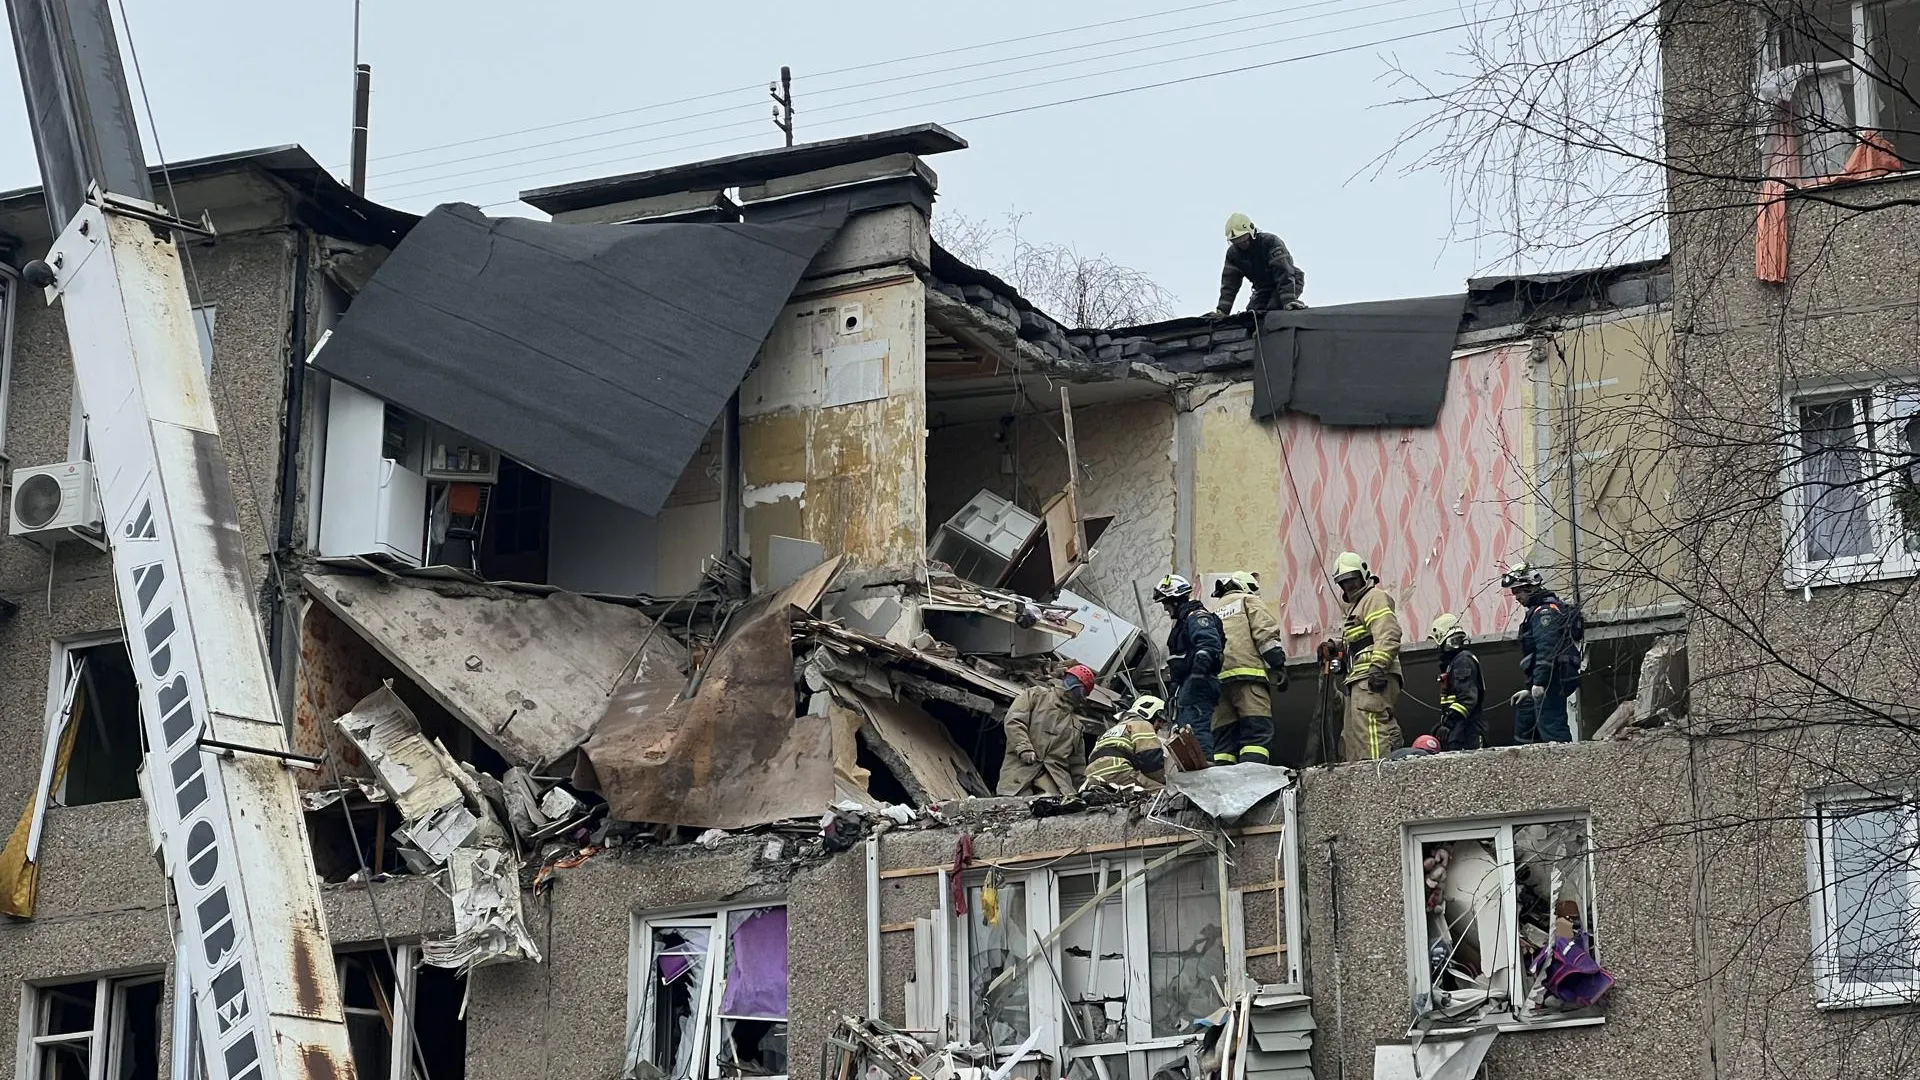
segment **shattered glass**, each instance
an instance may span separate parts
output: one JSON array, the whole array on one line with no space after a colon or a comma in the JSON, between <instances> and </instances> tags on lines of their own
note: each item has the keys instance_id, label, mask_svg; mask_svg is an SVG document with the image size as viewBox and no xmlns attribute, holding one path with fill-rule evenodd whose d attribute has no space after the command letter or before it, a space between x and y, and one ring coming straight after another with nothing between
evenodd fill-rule
<instances>
[{"instance_id":1,"label":"shattered glass","mask_svg":"<svg viewBox=\"0 0 1920 1080\"><path fill-rule=\"evenodd\" d=\"M1016 882L1000 884L992 922L988 922L988 906L982 903L982 886L968 888L968 935L969 953L966 969L973 1009L972 1038L993 1047L1015 1047L1031 1033L1028 978L1016 978L1000 989L996 999L989 999L986 988L1004 971L1021 963L1033 945L1027 914L1026 885Z\"/></svg>"},{"instance_id":2,"label":"shattered glass","mask_svg":"<svg viewBox=\"0 0 1920 1080\"><path fill-rule=\"evenodd\" d=\"M1597 958L1599 945L1590 920L1593 893L1586 826L1581 822L1569 821L1518 827L1513 832L1517 913L1522 958L1530 966L1535 954L1561 940L1575 940L1587 934L1590 948ZM1551 997L1544 988L1544 974L1530 981L1521 1016L1570 1008Z\"/></svg>"},{"instance_id":3,"label":"shattered glass","mask_svg":"<svg viewBox=\"0 0 1920 1080\"><path fill-rule=\"evenodd\" d=\"M1063 933L1060 940L1060 977L1064 986L1062 1029L1071 1045L1124 1042L1126 1038L1126 995L1128 960L1125 954L1126 928L1123 890L1116 890L1094 911L1083 916ZM1080 909L1101 890L1101 875L1097 872L1063 874L1059 879L1059 911L1062 917ZM1107 883L1118 880L1125 870L1108 867ZM1097 953L1093 946L1097 932L1099 943ZM1091 1062L1084 1066L1091 1076Z\"/></svg>"},{"instance_id":4,"label":"shattered glass","mask_svg":"<svg viewBox=\"0 0 1920 1080\"><path fill-rule=\"evenodd\" d=\"M647 1058L655 1065L667 1071L668 1080L684 1080L699 1074L696 1030L706 982L710 931L696 927L658 927L653 930L652 962L648 974L654 982L652 997L654 1044Z\"/></svg>"},{"instance_id":5,"label":"shattered glass","mask_svg":"<svg viewBox=\"0 0 1920 1080\"><path fill-rule=\"evenodd\" d=\"M1219 1008L1215 979L1224 983L1226 968L1217 864L1211 859L1203 857L1179 860L1148 876L1146 883L1148 964L1153 1036L1157 1038L1186 1034L1192 1021Z\"/></svg>"}]
</instances>

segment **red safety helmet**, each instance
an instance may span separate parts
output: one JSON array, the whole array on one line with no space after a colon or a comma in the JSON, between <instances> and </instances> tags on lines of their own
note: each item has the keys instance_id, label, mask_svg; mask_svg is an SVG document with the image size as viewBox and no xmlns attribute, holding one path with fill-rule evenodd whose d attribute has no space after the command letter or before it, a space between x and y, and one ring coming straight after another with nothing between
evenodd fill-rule
<instances>
[{"instance_id":1,"label":"red safety helmet","mask_svg":"<svg viewBox=\"0 0 1920 1080\"><path fill-rule=\"evenodd\" d=\"M1082 685L1085 692L1091 693L1095 686L1096 676L1092 669L1082 664L1076 664L1067 668L1065 674L1077 679Z\"/></svg>"},{"instance_id":2,"label":"red safety helmet","mask_svg":"<svg viewBox=\"0 0 1920 1080\"><path fill-rule=\"evenodd\" d=\"M1441 743L1432 735L1427 734L1419 736L1414 740L1412 745L1414 749L1432 753L1441 751Z\"/></svg>"}]
</instances>

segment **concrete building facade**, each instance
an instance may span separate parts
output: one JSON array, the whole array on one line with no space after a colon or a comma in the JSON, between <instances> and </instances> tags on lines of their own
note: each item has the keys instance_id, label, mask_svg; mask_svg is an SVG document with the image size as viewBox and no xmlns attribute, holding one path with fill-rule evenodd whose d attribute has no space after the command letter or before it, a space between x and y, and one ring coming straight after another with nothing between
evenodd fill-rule
<instances>
[{"instance_id":1,"label":"concrete building facade","mask_svg":"<svg viewBox=\"0 0 1920 1080\"><path fill-rule=\"evenodd\" d=\"M916 694L941 670L921 647L938 530L982 490L1042 518L1056 493L1074 487L1082 519L1112 518L1069 587L1157 639L1166 627L1139 597L1161 574L1258 570L1283 602L1296 683L1278 711L1293 760L1316 708L1311 650L1336 621L1319 578L1336 551L1365 549L1404 591L1409 735L1427 729L1435 674L1424 625L1444 609L1472 618L1496 702L1518 686L1505 642L1517 614L1496 587L1501 565L1526 558L1592 595L1596 666L1582 685L1582 740L1616 716L1657 725L1672 707L1633 709L1648 649L1683 627L1684 591L1656 510L1681 467L1628 434L1631 408L1662 408L1671 276L1662 264L1469 286L1434 426L1353 428L1252 416L1252 319L1094 331L1065 327L931 242L932 153L958 148L951 136L913 128L869 146L769 154L530 192L526 201L566 224L776 220L808 202L848 200L848 219L800 276L735 397L655 517L503 461L467 573L326 547L324 521L356 493L331 466L354 398L305 359L412 222L353 200L280 157L208 165L181 185L188 211L210 204L222 237L196 255L220 413L294 743L340 770L304 785L361 1070L387 1080L676 1074L692 1017L730 1035L695 1075L816 1075L839 1012L1013 1047L1038 1030L1048 1075L1145 1080L1175 1059L1212 983L1310 1011L1318 1032L1284 1039L1290 1069L1360 1077L1434 1005L1422 913L1424 861L1440 846L1486 863L1489 910L1517 923L1525 880L1551 862L1553 905L1566 902L1621 985L1595 1009L1522 1016L1527 981L1511 961L1486 980L1506 1005L1441 1026L1422 1064L1497 1026L1490 1077L1678 1076L1698 1068L1673 1053L1727 1022L1726 993L1698 984L1706 911L1735 901L1703 885L1701 820L1754 766L1672 731L1398 762L1312 767L1231 825L1142 799L1051 815L1046 801L944 800L940 815L850 840L809 819L726 830L621 824L553 859L531 846L520 904L540 960L486 965L461 978L414 960L455 922L447 894L387 841L396 817L332 722L386 682L452 757L493 778L548 770L589 738L632 663L680 681L725 635L686 611L729 611L714 581L741 555L760 594L793 540L849 567L808 609L912 668ZM103 1080L111 1044L140 1062L121 1077L191 1079L172 1002L166 897L124 748L105 733L99 755L80 739L49 809L33 918L0 924L0 974L22 1019L11 1046L23 1077ZM67 651L98 645L118 627L103 555L75 541L44 549L0 544L0 592L18 608L0 629L14 709L0 738L0 799L31 809ZM5 447L15 467L80 457L58 313L17 303ZM784 925L780 1018L734 1008L712 967L730 969L754 919ZM940 741L991 781L1002 737L922 696ZM90 991L88 1072L42 1072L73 1032L48 1028ZM944 704L1002 709L1016 675L978 669L945 689ZM45 242L37 206L22 200L0 226L21 239L15 261ZM865 734L833 762L880 774ZM1010 968L1024 973L1002 997L985 984ZM412 537L441 527L422 498ZM112 695L87 684L87 716ZM686 631L691 651L651 631Z\"/></svg>"}]
</instances>

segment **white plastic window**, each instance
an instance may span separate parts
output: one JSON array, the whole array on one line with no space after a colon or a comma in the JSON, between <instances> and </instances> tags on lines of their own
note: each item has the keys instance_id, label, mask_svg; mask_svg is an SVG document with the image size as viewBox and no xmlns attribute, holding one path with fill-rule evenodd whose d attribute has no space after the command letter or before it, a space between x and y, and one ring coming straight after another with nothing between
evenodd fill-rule
<instances>
[{"instance_id":1,"label":"white plastic window","mask_svg":"<svg viewBox=\"0 0 1920 1080\"><path fill-rule=\"evenodd\" d=\"M156 973L24 987L22 1052L26 1059L21 1075L28 1080L159 1080L161 1032L166 1020L163 1014L164 976Z\"/></svg>"},{"instance_id":2,"label":"white plastic window","mask_svg":"<svg viewBox=\"0 0 1920 1080\"><path fill-rule=\"evenodd\" d=\"M1227 939L1222 927L1221 864L1217 857L1198 855L1174 861L1140 877L1151 856L1089 860L1071 868L992 872L993 902L987 899L988 879L975 879L968 889L968 916L954 919L956 1018L964 1021L958 1037L1010 1052L1038 1029L1038 1050L1061 1060L1033 1071L1074 1080L1147 1080L1158 1068L1178 1058L1193 1021L1219 1008L1218 986L1227 984ZM991 996L986 990L1000 974L1025 961L1026 970ZM1060 930L1043 954L1033 952ZM1101 901L1068 923L1098 895Z\"/></svg>"},{"instance_id":3,"label":"white plastic window","mask_svg":"<svg viewBox=\"0 0 1920 1080\"><path fill-rule=\"evenodd\" d=\"M1804 586L1908 576L1920 571L1920 385L1890 384L1795 399L1789 403L1783 470L1783 505L1788 584Z\"/></svg>"},{"instance_id":4,"label":"white plastic window","mask_svg":"<svg viewBox=\"0 0 1920 1080\"><path fill-rule=\"evenodd\" d=\"M1839 174L1862 134L1875 131L1888 140L1904 162L1920 162L1920 123L1914 96L1920 85L1920 0L1820 0L1814 3L1786 5L1768 37L1769 67L1776 73L1790 73L1790 112L1798 140L1803 176L1817 178Z\"/></svg>"},{"instance_id":5,"label":"white plastic window","mask_svg":"<svg viewBox=\"0 0 1920 1080\"><path fill-rule=\"evenodd\" d=\"M1810 820L1809 866L1815 901L1812 921L1819 1002L1828 1007L1876 1005L1920 1000L1920 858L1920 812L1912 802L1877 799L1836 799L1820 802Z\"/></svg>"},{"instance_id":6,"label":"white plastic window","mask_svg":"<svg viewBox=\"0 0 1920 1080\"><path fill-rule=\"evenodd\" d=\"M779 906L729 908L681 916L645 916L635 919L630 956L630 1009L625 1076L653 1080L719 1080L736 1077L784 1078L787 1066L787 959L786 908Z\"/></svg>"},{"instance_id":7,"label":"white plastic window","mask_svg":"<svg viewBox=\"0 0 1920 1080\"><path fill-rule=\"evenodd\" d=\"M1588 821L1582 818L1528 819L1460 826L1421 826L1408 829L1406 849L1409 985L1413 1017L1419 1026L1437 1028L1548 1022L1597 1016L1596 1010L1561 1001L1551 994L1534 960L1558 940L1578 941L1598 959Z\"/></svg>"}]
</instances>

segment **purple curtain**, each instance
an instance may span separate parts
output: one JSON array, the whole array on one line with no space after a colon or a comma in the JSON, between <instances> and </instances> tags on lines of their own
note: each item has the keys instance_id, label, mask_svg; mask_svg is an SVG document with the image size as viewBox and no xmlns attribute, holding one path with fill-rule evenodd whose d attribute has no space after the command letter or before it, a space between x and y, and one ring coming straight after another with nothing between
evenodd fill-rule
<instances>
[{"instance_id":1,"label":"purple curtain","mask_svg":"<svg viewBox=\"0 0 1920 1080\"><path fill-rule=\"evenodd\" d=\"M788 1013L788 976L787 911L783 906L729 914L729 958L726 987L720 1012L728 1017L785 1018Z\"/></svg>"}]
</instances>

